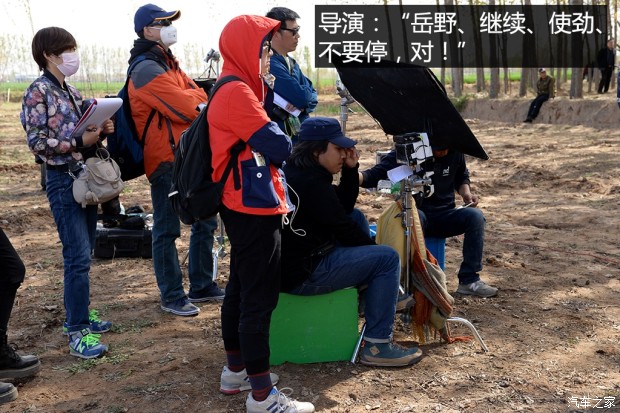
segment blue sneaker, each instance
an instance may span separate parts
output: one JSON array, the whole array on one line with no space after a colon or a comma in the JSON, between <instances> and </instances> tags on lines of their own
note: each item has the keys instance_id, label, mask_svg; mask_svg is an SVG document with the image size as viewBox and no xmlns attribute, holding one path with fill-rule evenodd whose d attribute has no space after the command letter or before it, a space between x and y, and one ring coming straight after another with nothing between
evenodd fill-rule
<instances>
[{"instance_id":1,"label":"blue sneaker","mask_svg":"<svg viewBox=\"0 0 620 413\"><path fill-rule=\"evenodd\" d=\"M422 357L422 351L416 347L408 348L398 344L393 341L384 343L375 343L364 340L362 343L362 349L360 353L360 362L365 365L373 366L392 367L406 366L419 362Z\"/></svg>"},{"instance_id":2,"label":"blue sneaker","mask_svg":"<svg viewBox=\"0 0 620 413\"><path fill-rule=\"evenodd\" d=\"M110 330L112 326L112 322L102 320L99 318L99 314L97 310L93 309L94 310L90 310L89 315L90 329L92 333L99 334L106 332ZM63 325L63 334L68 336L68 323L65 321Z\"/></svg>"},{"instance_id":3,"label":"blue sneaker","mask_svg":"<svg viewBox=\"0 0 620 413\"><path fill-rule=\"evenodd\" d=\"M188 297L189 301L193 303L195 302L218 301L223 300L225 293L223 289L219 288L215 282L212 282L212 284L206 288L200 291L195 292L190 290Z\"/></svg>"},{"instance_id":4,"label":"blue sneaker","mask_svg":"<svg viewBox=\"0 0 620 413\"><path fill-rule=\"evenodd\" d=\"M160 306L163 311L182 316L192 316L197 315L200 311L200 309L191 303L190 304L188 297L184 296L174 301L170 302L161 301Z\"/></svg>"},{"instance_id":5,"label":"blue sneaker","mask_svg":"<svg viewBox=\"0 0 620 413\"><path fill-rule=\"evenodd\" d=\"M100 335L93 333L87 328L80 331L73 332L69 332L69 340L70 354L79 358L88 359L96 358L102 356L108 349L108 347L100 342Z\"/></svg>"}]
</instances>

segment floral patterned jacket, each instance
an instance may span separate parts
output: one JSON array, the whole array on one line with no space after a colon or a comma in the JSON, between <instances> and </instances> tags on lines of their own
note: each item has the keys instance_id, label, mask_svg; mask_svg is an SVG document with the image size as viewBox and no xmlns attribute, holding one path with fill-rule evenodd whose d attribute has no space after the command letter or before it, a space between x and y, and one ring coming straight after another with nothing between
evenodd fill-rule
<instances>
[{"instance_id":1,"label":"floral patterned jacket","mask_svg":"<svg viewBox=\"0 0 620 413\"><path fill-rule=\"evenodd\" d=\"M54 75L45 70L44 73L30 85L24 94L20 116L20 120L26 132L28 145L32 153L39 159L51 165L60 165L84 160L83 152L82 137L69 138L81 116L82 107L84 103L90 104L90 101L84 102L82 97L75 87L66 84L64 89ZM73 97L78 110L70 97L69 92Z\"/></svg>"}]
</instances>

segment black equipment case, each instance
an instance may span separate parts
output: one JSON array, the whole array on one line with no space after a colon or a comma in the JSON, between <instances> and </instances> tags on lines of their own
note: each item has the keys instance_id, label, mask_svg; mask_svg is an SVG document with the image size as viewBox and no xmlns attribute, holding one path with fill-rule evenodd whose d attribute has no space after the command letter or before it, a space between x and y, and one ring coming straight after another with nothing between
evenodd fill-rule
<instances>
[{"instance_id":1,"label":"black equipment case","mask_svg":"<svg viewBox=\"0 0 620 413\"><path fill-rule=\"evenodd\" d=\"M152 258L152 231L150 227L143 229L106 228L98 225L96 236L96 243L94 253L95 258L105 258L136 257L148 258Z\"/></svg>"}]
</instances>

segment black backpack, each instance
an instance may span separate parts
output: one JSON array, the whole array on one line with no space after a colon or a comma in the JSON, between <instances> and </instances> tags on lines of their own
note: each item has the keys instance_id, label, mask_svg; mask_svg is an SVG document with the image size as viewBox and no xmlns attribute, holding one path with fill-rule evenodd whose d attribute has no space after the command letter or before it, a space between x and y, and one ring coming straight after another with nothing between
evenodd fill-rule
<instances>
[{"instance_id":1,"label":"black backpack","mask_svg":"<svg viewBox=\"0 0 620 413\"><path fill-rule=\"evenodd\" d=\"M208 218L214 215L218 212L225 183L232 169L237 169L238 154L245 148L245 143L241 140L235 144L231 150L231 158L226 167L220 181L215 183L212 179L212 155L209 137L209 127L207 119L207 113L211 100L218 89L226 83L240 79L235 76L226 76L216 82L210 95L209 103L203 108L198 116L182 134L174 154L174 162L171 188L168 196L176 213L184 224L190 225L200 220Z\"/></svg>"},{"instance_id":2,"label":"black backpack","mask_svg":"<svg viewBox=\"0 0 620 413\"><path fill-rule=\"evenodd\" d=\"M143 150L146 133L157 111L153 108L147 120L142 137L138 136L130 107L128 89L128 84L131 73L136 65L149 58L144 55L139 55L131 64L128 69L126 81L122 89L116 95L124 100L121 108L114 116L115 131L106 137L109 155L118 163L121 173L122 180L127 181L139 177L145 173L144 166L144 159ZM155 61L163 66L163 63L158 60L150 59Z\"/></svg>"}]
</instances>

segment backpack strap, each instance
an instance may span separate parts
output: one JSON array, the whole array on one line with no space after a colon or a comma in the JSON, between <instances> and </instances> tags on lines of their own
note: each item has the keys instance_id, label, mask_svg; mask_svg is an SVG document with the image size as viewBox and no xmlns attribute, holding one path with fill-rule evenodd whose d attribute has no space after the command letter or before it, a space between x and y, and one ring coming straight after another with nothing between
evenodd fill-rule
<instances>
[{"instance_id":1,"label":"backpack strap","mask_svg":"<svg viewBox=\"0 0 620 413\"><path fill-rule=\"evenodd\" d=\"M233 171L233 178L235 191L241 188L239 171L238 168L238 156L245 149L246 143L240 139L231 149L231 157L227 165L219 182L225 184L232 169ZM215 94L220 87L227 83L234 81L241 81L241 79L233 75L229 75L217 80L211 91L210 98L207 104L207 109L205 112L205 117L207 115L208 108Z\"/></svg>"},{"instance_id":2,"label":"backpack strap","mask_svg":"<svg viewBox=\"0 0 620 413\"><path fill-rule=\"evenodd\" d=\"M229 75L224 77L217 80L215 84L214 84L210 94L210 98L207 104L207 109L210 104L213 98L213 97L219 88L225 84L234 81L243 81L238 77L233 75Z\"/></svg>"},{"instance_id":3,"label":"backpack strap","mask_svg":"<svg viewBox=\"0 0 620 413\"><path fill-rule=\"evenodd\" d=\"M131 75L131 73L140 62L147 60L151 60L156 62L161 65L165 69L170 69L162 61L157 59L151 58L144 54L140 54L131 63L128 68L127 73L125 85L125 88L128 92L128 85ZM149 115L139 142L144 147L146 135L155 115L158 113L156 109L152 109ZM170 136L170 141L173 152L174 150L174 138ZM135 123L134 126L133 124L135 131Z\"/></svg>"},{"instance_id":4,"label":"backpack strap","mask_svg":"<svg viewBox=\"0 0 620 413\"><path fill-rule=\"evenodd\" d=\"M220 183L225 183L232 169L233 172L233 181L235 190L241 189L240 177L238 167L238 157L245 147L246 143L240 140L231 148L231 157L223 173Z\"/></svg>"}]
</instances>

